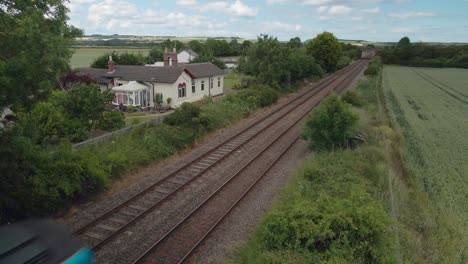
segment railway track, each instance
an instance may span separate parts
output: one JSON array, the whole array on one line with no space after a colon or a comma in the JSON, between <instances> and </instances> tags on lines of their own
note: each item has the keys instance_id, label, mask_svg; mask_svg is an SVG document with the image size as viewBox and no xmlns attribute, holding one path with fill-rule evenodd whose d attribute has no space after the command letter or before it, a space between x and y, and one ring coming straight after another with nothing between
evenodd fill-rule
<instances>
[{"instance_id":1,"label":"railway track","mask_svg":"<svg viewBox=\"0 0 468 264\"><path fill-rule=\"evenodd\" d=\"M86 225L75 231L75 235L85 239L93 250L97 250L123 231L156 208L160 206L196 179L234 153L240 148L246 145L280 120L292 112L325 89L331 84L338 81L342 82L343 76L351 76L364 66L366 61L358 61L358 62L344 69L336 74L325 79L316 84L313 88L297 95L291 100L282 105L278 106L279 110L266 115L257 122L241 130L181 167L139 193L131 197L126 201L118 206L110 210Z\"/></svg>"},{"instance_id":2,"label":"railway track","mask_svg":"<svg viewBox=\"0 0 468 264\"><path fill-rule=\"evenodd\" d=\"M321 98L316 98L315 102L311 105L307 105L298 111L286 129L274 138L270 140L269 144L260 152L253 157L243 166L232 175L209 196L167 232L136 260L132 263L180 263L187 259L211 232L255 185L290 148L299 137L301 127L296 125L307 116L310 110L320 103ZM356 65L348 75L340 76L332 86L327 94L338 88L340 92L349 85L353 80L358 72L361 71L366 63ZM251 171L254 167L258 170L259 166L262 171L253 175Z\"/></svg>"}]
</instances>

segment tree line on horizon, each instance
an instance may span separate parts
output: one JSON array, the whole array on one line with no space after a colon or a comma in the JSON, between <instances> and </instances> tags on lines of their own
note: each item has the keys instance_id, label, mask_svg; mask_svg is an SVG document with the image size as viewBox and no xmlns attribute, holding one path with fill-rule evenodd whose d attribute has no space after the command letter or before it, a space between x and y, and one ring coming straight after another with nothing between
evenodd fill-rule
<instances>
[{"instance_id":1,"label":"tree line on horizon","mask_svg":"<svg viewBox=\"0 0 468 264\"><path fill-rule=\"evenodd\" d=\"M418 67L439 67L437 68L445 67L468 68L468 45L434 45L423 43L412 43L408 37L402 37L396 45L388 46L378 52L385 64L394 64Z\"/></svg>"}]
</instances>

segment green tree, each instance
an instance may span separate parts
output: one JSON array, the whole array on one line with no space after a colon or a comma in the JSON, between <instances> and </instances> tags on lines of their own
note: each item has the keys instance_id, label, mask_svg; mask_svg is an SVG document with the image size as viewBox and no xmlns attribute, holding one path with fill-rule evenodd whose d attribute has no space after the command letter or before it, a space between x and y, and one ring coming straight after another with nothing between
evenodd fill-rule
<instances>
[{"instance_id":1,"label":"green tree","mask_svg":"<svg viewBox=\"0 0 468 264\"><path fill-rule=\"evenodd\" d=\"M162 49L155 47L157 48L152 48L149 52L147 58L147 62L151 64L152 64L158 61L162 61L163 59L163 53Z\"/></svg>"},{"instance_id":2,"label":"green tree","mask_svg":"<svg viewBox=\"0 0 468 264\"><path fill-rule=\"evenodd\" d=\"M200 55L206 53L206 49L204 45L197 40L193 40L188 43L188 47Z\"/></svg>"},{"instance_id":3,"label":"green tree","mask_svg":"<svg viewBox=\"0 0 468 264\"><path fill-rule=\"evenodd\" d=\"M409 38L405 36L406 37L401 38L398 43L398 46L401 47L407 47L411 45L410 39Z\"/></svg>"},{"instance_id":4,"label":"green tree","mask_svg":"<svg viewBox=\"0 0 468 264\"><path fill-rule=\"evenodd\" d=\"M81 84L76 86L68 92L56 95L50 100L56 100L56 104L60 105L64 110L65 118L80 120L82 126L89 130L94 127L102 118L103 114L106 110L106 105L111 102L114 96L111 92L101 92L97 86Z\"/></svg>"},{"instance_id":5,"label":"green tree","mask_svg":"<svg viewBox=\"0 0 468 264\"><path fill-rule=\"evenodd\" d=\"M212 56L208 55L201 55L190 61L190 63L198 63L207 62L211 62L217 66L222 69L226 69L227 68L224 62Z\"/></svg>"},{"instance_id":6,"label":"green tree","mask_svg":"<svg viewBox=\"0 0 468 264\"><path fill-rule=\"evenodd\" d=\"M350 57L346 56L341 56L337 63L337 69L341 69L349 65L352 61Z\"/></svg>"},{"instance_id":7,"label":"green tree","mask_svg":"<svg viewBox=\"0 0 468 264\"><path fill-rule=\"evenodd\" d=\"M110 52L112 53L107 53L100 56L95 59L94 60L91 65L92 68L107 68L108 66L109 56L112 56L112 61L113 59L114 64L121 65L144 65L146 60L142 54L140 53L134 54L136 53L123 52L125 53L118 53L114 51Z\"/></svg>"},{"instance_id":8,"label":"green tree","mask_svg":"<svg viewBox=\"0 0 468 264\"><path fill-rule=\"evenodd\" d=\"M311 141L311 146L318 150L333 150L346 146L347 141L352 135L358 123L359 119L358 115L353 112L350 105L342 101L340 97L336 95L332 95L323 101L319 108L310 115L306 123L303 133L303 138Z\"/></svg>"},{"instance_id":9,"label":"green tree","mask_svg":"<svg viewBox=\"0 0 468 264\"><path fill-rule=\"evenodd\" d=\"M72 54L70 47L75 36L82 34L80 30L68 25L67 9L63 1L57 0L25 0L21 1L0 1L0 8L0 100L0 108L7 105L31 107L34 102L46 96L55 86L60 76L69 70L69 60Z\"/></svg>"},{"instance_id":10,"label":"green tree","mask_svg":"<svg viewBox=\"0 0 468 264\"><path fill-rule=\"evenodd\" d=\"M294 48L288 51L287 57L287 61L288 65L287 67L291 81L295 81L311 76L323 76L323 71L318 63L316 63L315 59L305 51L305 49Z\"/></svg>"},{"instance_id":11,"label":"green tree","mask_svg":"<svg viewBox=\"0 0 468 264\"><path fill-rule=\"evenodd\" d=\"M37 103L28 113L20 113L20 119L17 128L18 135L31 139L34 144L54 143L66 139L75 142L84 140L91 129L99 127L105 123L105 128L109 130L122 127L123 121L123 115L107 115L106 106L113 98L112 93L101 93L96 85L79 84L67 91L54 91L48 100ZM114 127L111 127L113 123Z\"/></svg>"},{"instance_id":12,"label":"green tree","mask_svg":"<svg viewBox=\"0 0 468 264\"><path fill-rule=\"evenodd\" d=\"M289 73L287 69L287 64L284 63L287 61L287 51L283 50L278 39L268 35L261 35L257 40L257 42L251 45L245 56L241 57L238 70L249 75L255 76L262 82L269 85L277 85L287 80Z\"/></svg>"},{"instance_id":13,"label":"green tree","mask_svg":"<svg viewBox=\"0 0 468 264\"><path fill-rule=\"evenodd\" d=\"M184 44L180 41L176 40L172 41L169 39L167 39L160 44L160 45L163 50L166 48L172 51L173 48L176 48L177 51L179 51L183 49L184 48Z\"/></svg>"},{"instance_id":14,"label":"green tree","mask_svg":"<svg viewBox=\"0 0 468 264\"><path fill-rule=\"evenodd\" d=\"M240 55L245 55L251 46L252 44L252 42L248 40L246 40L242 42L240 50Z\"/></svg>"},{"instance_id":15,"label":"green tree","mask_svg":"<svg viewBox=\"0 0 468 264\"><path fill-rule=\"evenodd\" d=\"M327 32L323 32L315 37L315 38L306 45L307 50L327 72L331 72L335 70L338 61L341 55L341 46L336 37L331 33Z\"/></svg>"},{"instance_id":16,"label":"green tree","mask_svg":"<svg viewBox=\"0 0 468 264\"><path fill-rule=\"evenodd\" d=\"M294 37L296 38L291 38L289 42L287 43L287 47L292 48L300 48L302 47L302 43L300 38L298 37Z\"/></svg>"}]
</instances>

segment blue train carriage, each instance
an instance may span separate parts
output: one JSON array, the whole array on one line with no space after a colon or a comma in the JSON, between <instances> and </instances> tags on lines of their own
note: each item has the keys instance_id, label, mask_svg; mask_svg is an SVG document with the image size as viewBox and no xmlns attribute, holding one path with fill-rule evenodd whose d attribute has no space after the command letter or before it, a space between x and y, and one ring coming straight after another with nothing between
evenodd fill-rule
<instances>
[{"instance_id":1,"label":"blue train carriage","mask_svg":"<svg viewBox=\"0 0 468 264\"><path fill-rule=\"evenodd\" d=\"M91 251L83 246L80 241L73 237L64 227L46 220L30 220L0 227L0 264L44 263L85 264L95 263Z\"/></svg>"}]
</instances>

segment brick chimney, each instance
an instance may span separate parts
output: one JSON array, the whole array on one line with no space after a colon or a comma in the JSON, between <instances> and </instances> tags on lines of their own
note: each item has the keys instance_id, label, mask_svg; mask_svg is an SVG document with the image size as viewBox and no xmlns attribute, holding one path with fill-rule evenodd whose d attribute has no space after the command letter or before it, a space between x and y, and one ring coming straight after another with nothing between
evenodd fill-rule
<instances>
[{"instance_id":1,"label":"brick chimney","mask_svg":"<svg viewBox=\"0 0 468 264\"><path fill-rule=\"evenodd\" d=\"M108 68L108 73L113 73L115 70L114 63L112 59L112 56L109 56L109 59L107 64Z\"/></svg>"},{"instance_id":2,"label":"brick chimney","mask_svg":"<svg viewBox=\"0 0 468 264\"><path fill-rule=\"evenodd\" d=\"M172 52L169 52L168 50L166 46L163 59L165 68L166 67L177 66L178 64L177 54L176 47L175 49L174 47Z\"/></svg>"}]
</instances>

